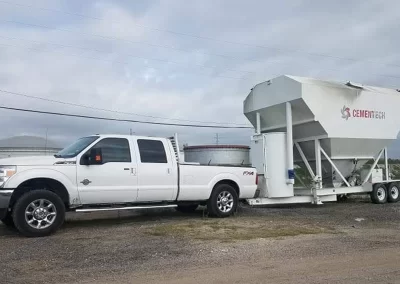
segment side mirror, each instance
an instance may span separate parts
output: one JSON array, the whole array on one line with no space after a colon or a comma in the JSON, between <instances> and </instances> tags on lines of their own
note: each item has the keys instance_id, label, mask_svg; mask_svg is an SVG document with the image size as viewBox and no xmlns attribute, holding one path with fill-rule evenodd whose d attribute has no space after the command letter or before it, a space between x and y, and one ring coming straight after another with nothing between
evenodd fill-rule
<instances>
[{"instance_id":1,"label":"side mirror","mask_svg":"<svg viewBox=\"0 0 400 284\"><path fill-rule=\"evenodd\" d=\"M82 156L81 160L81 164L84 165L98 165L103 164L102 153L102 152L101 148L92 148Z\"/></svg>"},{"instance_id":2,"label":"side mirror","mask_svg":"<svg viewBox=\"0 0 400 284\"><path fill-rule=\"evenodd\" d=\"M92 148L90 151L90 164L93 165L98 165L103 163L102 155L102 151L101 148Z\"/></svg>"},{"instance_id":3,"label":"side mirror","mask_svg":"<svg viewBox=\"0 0 400 284\"><path fill-rule=\"evenodd\" d=\"M89 152L85 153L81 158L81 165L90 165L90 157Z\"/></svg>"}]
</instances>

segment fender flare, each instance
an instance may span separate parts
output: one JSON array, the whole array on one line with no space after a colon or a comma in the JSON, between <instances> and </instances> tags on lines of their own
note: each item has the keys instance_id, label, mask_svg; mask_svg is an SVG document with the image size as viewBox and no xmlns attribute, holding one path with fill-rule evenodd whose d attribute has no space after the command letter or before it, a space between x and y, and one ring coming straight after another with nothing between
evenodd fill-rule
<instances>
[{"instance_id":1,"label":"fender flare","mask_svg":"<svg viewBox=\"0 0 400 284\"><path fill-rule=\"evenodd\" d=\"M66 175L56 170L50 169L42 169L38 168L34 169L25 170L18 172L14 175L5 183L5 188L17 189L23 182L33 179L43 178L55 180L59 182L65 187L68 192L70 200L69 199L70 204L80 204L80 200L79 193L77 187L76 182L71 181Z\"/></svg>"},{"instance_id":2,"label":"fender flare","mask_svg":"<svg viewBox=\"0 0 400 284\"><path fill-rule=\"evenodd\" d=\"M242 187L239 177L234 174L230 173L221 173L217 175L210 181L210 182L208 186L209 188L210 194L209 198L216 184L224 180L228 180L232 181L236 183L240 194Z\"/></svg>"}]
</instances>

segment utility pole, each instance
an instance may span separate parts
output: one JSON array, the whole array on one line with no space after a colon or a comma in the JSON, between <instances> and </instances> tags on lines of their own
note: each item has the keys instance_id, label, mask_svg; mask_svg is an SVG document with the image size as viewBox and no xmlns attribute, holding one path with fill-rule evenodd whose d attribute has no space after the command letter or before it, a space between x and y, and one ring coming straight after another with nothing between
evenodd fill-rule
<instances>
[{"instance_id":1,"label":"utility pole","mask_svg":"<svg viewBox=\"0 0 400 284\"><path fill-rule=\"evenodd\" d=\"M47 157L47 149L48 135L48 128L46 128L46 132L45 143L45 154Z\"/></svg>"},{"instance_id":2,"label":"utility pole","mask_svg":"<svg viewBox=\"0 0 400 284\"><path fill-rule=\"evenodd\" d=\"M219 135L217 132L215 137L216 141L216 145L219 145Z\"/></svg>"}]
</instances>

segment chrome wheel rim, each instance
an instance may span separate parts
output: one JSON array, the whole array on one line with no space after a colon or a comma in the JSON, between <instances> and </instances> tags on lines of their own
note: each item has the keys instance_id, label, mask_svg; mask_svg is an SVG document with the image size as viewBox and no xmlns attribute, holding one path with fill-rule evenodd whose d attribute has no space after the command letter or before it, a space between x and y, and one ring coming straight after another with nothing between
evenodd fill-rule
<instances>
[{"instance_id":1,"label":"chrome wheel rim","mask_svg":"<svg viewBox=\"0 0 400 284\"><path fill-rule=\"evenodd\" d=\"M52 225L56 219L57 213L56 207L53 203L48 200L44 199L37 199L29 204L26 208L25 213L25 219L28 225L33 228L38 230L45 229Z\"/></svg>"},{"instance_id":2,"label":"chrome wheel rim","mask_svg":"<svg viewBox=\"0 0 400 284\"><path fill-rule=\"evenodd\" d=\"M399 190L397 186L392 186L390 190L390 194L393 199L397 199L399 196Z\"/></svg>"},{"instance_id":3,"label":"chrome wheel rim","mask_svg":"<svg viewBox=\"0 0 400 284\"><path fill-rule=\"evenodd\" d=\"M380 201L381 201L385 200L386 196L386 192L384 188L380 187L381 188L378 188L377 192L377 196Z\"/></svg>"},{"instance_id":4,"label":"chrome wheel rim","mask_svg":"<svg viewBox=\"0 0 400 284\"><path fill-rule=\"evenodd\" d=\"M231 193L227 191L223 191L218 195L217 199L217 203L218 209L222 212L226 213L231 211L233 207L234 203L234 199Z\"/></svg>"}]
</instances>

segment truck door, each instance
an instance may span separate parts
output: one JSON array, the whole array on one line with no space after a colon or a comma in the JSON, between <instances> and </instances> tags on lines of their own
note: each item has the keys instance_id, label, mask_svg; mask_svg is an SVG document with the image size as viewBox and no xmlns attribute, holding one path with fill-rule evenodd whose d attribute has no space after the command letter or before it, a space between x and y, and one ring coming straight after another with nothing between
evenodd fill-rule
<instances>
[{"instance_id":1,"label":"truck door","mask_svg":"<svg viewBox=\"0 0 400 284\"><path fill-rule=\"evenodd\" d=\"M171 152L166 141L150 138L148 139L138 139L137 144L139 156L138 159L138 202L146 202L169 201L174 200L177 191L178 181L176 164L172 160L175 156L172 157Z\"/></svg>"},{"instance_id":2,"label":"truck door","mask_svg":"<svg viewBox=\"0 0 400 284\"><path fill-rule=\"evenodd\" d=\"M131 151L133 142L125 138L104 138L97 143L77 160L77 181L80 198L83 204L120 203L135 202L137 198L137 169L135 151ZM98 151L101 155L101 163L86 165L83 161L84 156L93 150Z\"/></svg>"}]
</instances>

